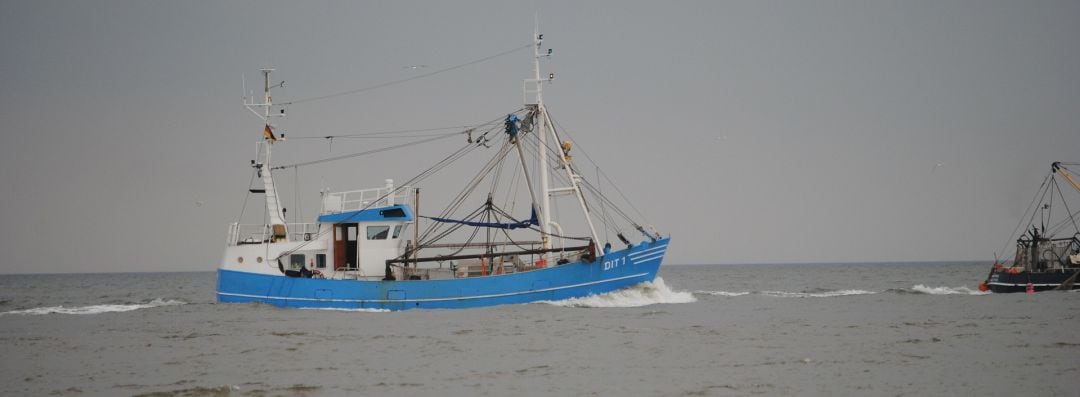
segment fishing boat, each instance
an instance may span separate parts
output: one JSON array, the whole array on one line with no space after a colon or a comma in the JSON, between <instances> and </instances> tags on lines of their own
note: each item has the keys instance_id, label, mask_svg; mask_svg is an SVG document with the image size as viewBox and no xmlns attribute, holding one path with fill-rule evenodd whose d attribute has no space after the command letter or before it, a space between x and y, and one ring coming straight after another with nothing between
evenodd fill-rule
<instances>
[{"instance_id":1,"label":"fishing boat","mask_svg":"<svg viewBox=\"0 0 1080 397\"><path fill-rule=\"evenodd\" d=\"M1068 206L1069 201L1058 179L1062 179L1076 191L1080 193L1080 187L1067 167L1078 163L1053 162L1050 171L1023 217L1022 223L1027 225L1024 229L1016 228L1023 231L1015 241L1015 258L1009 267L997 260L992 266L986 280L979 285L979 290L1000 293L1024 292L1028 293L1051 290L1070 290L1078 288L1076 280L1080 272L1080 228L1077 217L1080 213L1080 205Z\"/></svg>"},{"instance_id":2,"label":"fishing boat","mask_svg":"<svg viewBox=\"0 0 1080 397\"><path fill-rule=\"evenodd\" d=\"M551 50L541 53L543 35L535 31L531 42L533 74L524 84L524 107L453 134L411 142L417 144L459 138L442 158L401 185L388 178L373 188L345 191L321 190L321 209L313 223L288 223L275 181L275 172L327 161L339 161L382 150L409 150L408 144L294 164L272 165L272 149L288 140L273 121L286 112L271 99L271 80L272 69L262 69L263 94L246 96L243 104L264 122L252 164L254 187L249 184L248 196L264 197L263 224L229 224L227 242L218 271L217 298L220 303L259 302L283 307L394 310L421 308L464 308L565 299L605 293L654 280L671 239L619 207L632 206L616 185L609 186L621 195L621 202L604 195L601 180L592 183L580 173L567 132L552 120L542 98L543 85L554 81L554 73L542 78L539 61L551 56ZM425 197L432 196L450 202L437 216L421 215L420 192L424 182L439 177L441 170L473 154L487 158L459 192L425 192ZM626 233L641 236L632 242Z\"/></svg>"}]
</instances>

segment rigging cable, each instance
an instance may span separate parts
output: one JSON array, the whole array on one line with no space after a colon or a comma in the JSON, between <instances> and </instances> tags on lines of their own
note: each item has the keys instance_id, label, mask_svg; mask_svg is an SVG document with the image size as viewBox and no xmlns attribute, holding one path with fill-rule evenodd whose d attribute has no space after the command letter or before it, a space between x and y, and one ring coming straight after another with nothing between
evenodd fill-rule
<instances>
[{"instance_id":1,"label":"rigging cable","mask_svg":"<svg viewBox=\"0 0 1080 397\"><path fill-rule=\"evenodd\" d=\"M348 222L354 217L362 211L367 209L404 189L429 177L448 165L459 159L477 146L472 144L467 144L441 160L403 184L396 187L392 190L369 203L358 210L342 222ZM334 228L326 228L328 229L318 231L316 235L311 240L306 241L291 249L282 252L274 259L278 260L299 250L311 243L317 240ZM487 131L481 136L486 137Z\"/></svg>"},{"instance_id":2,"label":"rigging cable","mask_svg":"<svg viewBox=\"0 0 1080 397\"><path fill-rule=\"evenodd\" d=\"M462 205L468 197L490 172L497 165L507 156L510 151L511 145L505 142L495 157L490 160L471 181L466 184L462 190L443 211L439 217L444 218L451 218L453 213ZM439 223L433 223L424 232L420 237L421 242L428 240L428 236L435 232L438 228ZM446 233L442 233L432 240L433 242L445 237Z\"/></svg>"},{"instance_id":3,"label":"rigging cable","mask_svg":"<svg viewBox=\"0 0 1080 397\"><path fill-rule=\"evenodd\" d=\"M248 185L249 187L248 191L244 199L241 210L236 223L239 225L242 220L243 215L246 209L246 205L251 194L251 185L255 178L256 172L254 169L251 174L251 178Z\"/></svg>"},{"instance_id":4,"label":"rigging cable","mask_svg":"<svg viewBox=\"0 0 1080 397\"><path fill-rule=\"evenodd\" d=\"M635 212L643 220L648 224L651 224L647 217L630 201L618 186L611 179L599 166L588 154L581 145L577 145L579 149L589 162L596 166L600 173L608 183L612 185L624 200ZM574 140L562 125L557 120L549 116L549 120L556 126L560 128L567 138Z\"/></svg>"},{"instance_id":5,"label":"rigging cable","mask_svg":"<svg viewBox=\"0 0 1080 397\"><path fill-rule=\"evenodd\" d=\"M348 134L321 136L294 136L290 135L289 140L328 139L342 139L346 138L359 139L383 139L400 138L440 136L445 134L416 134L400 137L394 135L449 130L461 130L474 129L485 125L492 124L496 121L475 125L468 125L415 129L393 130L370 132Z\"/></svg>"},{"instance_id":6,"label":"rigging cable","mask_svg":"<svg viewBox=\"0 0 1080 397\"><path fill-rule=\"evenodd\" d=\"M622 216L633 229L638 230L644 229L628 215L623 211L611 200L605 196L598 194L597 190L589 184L588 180L578 175L583 194L588 193L602 202L606 201L616 212ZM532 155L537 156L540 149L539 142L530 141L526 141L526 149ZM568 176L561 172L552 174L557 181L567 185L571 184ZM544 145L553 158L557 158L563 154L549 145ZM605 227L619 233L620 231L613 221L609 222L603 222ZM569 238L567 237L549 233L549 235L558 237Z\"/></svg>"},{"instance_id":7,"label":"rigging cable","mask_svg":"<svg viewBox=\"0 0 1080 397\"><path fill-rule=\"evenodd\" d=\"M471 127L463 131L444 134L440 134L430 138L419 140L361 152L338 156L317 160L273 167L272 170L283 169L317 164L351 158L393 150L415 145L432 142L454 136L458 135L465 134L470 136L470 146L472 142L471 135L479 126L486 126L494 124L502 118L500 118L481 124L476 127ZM486 135L492 131L490 129L483 132L476 140L486 139ZM322 138L331 139L335 136L321 137ZM306 139L311 137L301 137Z\"/></svg>"},{"instance_id":8,"label":"rigging cable","mask_svg":"<svg viewBox=\"0 0 1080 397\"><path fill-rule=\"evenodd\" d=\"M499 150L499 151L478 173L463 189L439 215L443 218L451 218L453 213L462 205L468 196L490 171L490 169L501 163L501 162L508 154L512 147L507 140ZM497 129L494 126L483 132L475 141L470 139L468 147L473 147L486 146L488 140L486 135ZM428 236L435 232L438 226L437 224L431 224L418 239L422 241L428 240ZM519 109L511 113L515 114L525 109ZM441 234L436 240L446 236Z\"/></svg>"},{"instance_id":9,"label":"rigging cable","mask_svg":"<svg viewBox=\"0 0 1080 397\"><path fill-rule=\"evenodd\" d=\"M1056 234L1067 226L1065 222L1066 220L1071 222L1074 227L1076 233L1080 234L1080 227L1078 227L1074 216L1065 199L1056 179L1054 181L1055 186L1057 186L1057 191L1062 203L1066 210L1066 214L1070 216L1063 220L1057 225L1053 225L1051 235Z\"/></svg>"},{"instance_id":10,"label":"rigging cable","mask_svg":"<svg viewBox=\"0 0 1080 397\"><path fill-rule=\"evenodd\" d=\"M290 105L344 96L407 82L419 79L424 78L476 64L502 56L510 54L520 50L532 47L532 43L518 47L492 55L427 73L411 77L365 87L336 93L302 99L281 103L280 106Z\"/></svg>"},{"instance_id":11,"label":"rigging cable","mask_svg":"<svg viewBox=\"0 0 1080 397\"><path fill-rule=\"evenodd\" d=\"M612 207L614 211L624 219L635 229L640 230L641 225L634 221L632 217L620 208L609 198L603 195L585 178L580 178L580 186L584 188L594 196L600 200L605 201ZM540 150L538 142L527 141L527 149L530 153L535 155ZM562 173L554 173L556 179L563 183L570 184L568 177ZM545 145L549 152L557 156L562 155L556 151L549 145ZM608 180L618 191L618 188L608 179ZM628 204L633 205L626 200ZM616 232L620 231L616 228Z\"/></svg>"},{"instance_id":12,"label":"rigging cable","mask_svg":"<svg viewBox=\"0 0 1080 397\"><path fill-rule=\"evenodd\" d=\"M277 170L281 169L294 168L346 159L393 150L415 145L436 141L457 135L462 133L453 133L411 142L355 153L344 155L331 157L323 159L278 166L272 167L271 170Z\"/></svg>"},{"instance_id":13,"label":"rigging cable","mask_svg":"<svg viewBox=\"0 0 1080 397\"><path fill-rule=\"evenodd\" d=\"M1042 192L1052 175L1048 174L1044 179L1037 192L1030 202L1011 234L1009 235L1009 239L1002 246L1000 250L1001 254L1004 255L1005 251L1010 245L1012 237L1017 235L1017 232L1023 223L1030 210L1032 213L1032 220L1036 211L1034 208L1036 201L1040 196L1040 192ZM998 257L997 252L995 252L995 257Z\"/></svg>"}]
</instances>

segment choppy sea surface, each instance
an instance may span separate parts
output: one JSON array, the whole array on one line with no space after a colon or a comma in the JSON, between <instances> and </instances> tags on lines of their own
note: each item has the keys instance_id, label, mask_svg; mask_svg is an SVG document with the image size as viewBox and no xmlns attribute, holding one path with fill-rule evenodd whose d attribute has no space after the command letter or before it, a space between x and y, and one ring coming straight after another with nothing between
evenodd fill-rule
<instances>
[{"instance_id":1,"label":"choppy sea surface","mask_svg":"<svg viewBox=\"0 0 1080 397\"><path fill-rule=\"evenodd\" d=\"M920 263L916 264L831 264L663 266L658 281L609 294L563 301L462 310L421 310L385 312L279 309L265 304L215 304L215 273L23 275L0 276L0 395L112 396L330 396L345 395L436 396L509 395L731 396L1078 395L1080 382L1080 293L984 294L974 289L989 268L985 263Z\"/></svg>"}]
</instances>

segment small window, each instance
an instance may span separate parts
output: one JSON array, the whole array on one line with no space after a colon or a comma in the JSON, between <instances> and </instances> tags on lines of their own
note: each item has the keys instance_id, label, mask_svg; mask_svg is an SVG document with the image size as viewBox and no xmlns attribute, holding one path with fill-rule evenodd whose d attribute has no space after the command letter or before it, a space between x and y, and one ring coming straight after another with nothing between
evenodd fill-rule
<instances>
[{"instance_id":1,"label":"small window","mask_svg":"<svg viewBox=\"0 0 1080 397\"><path fill-rule=\"evenodd\" d=\"M367 226L367 240L383 240L387 239L390 230L389 226Z\"/></svg>"},{"instance_id":2,"label":"small window","mask_svg":"<svg viewBox=\"0 0 1080 397\"><path fill-rule=\"evenodd\" d=\"M348 241L356 241L357 239L357 227L355 226L348 226L347 229L348 233L347 234Z\"/></svg>"},{"instance_id":3,"label":"small window","mask_svg":"<svg viewBox=\"0 0 1080 397\"><path fill-rule=\"evenodd\" d=\"M322 269L322 268L326 268L326 255L324 254L316 254L316 267Z\"/></svg>"},{"instance_id":4,"label":"small window","mask_svg":"<svg viewBox=\"0 0 1080 397\"><path fill-rule=\"evenodd\" d=\"M335 237L336 241L342 241L344 237L344 228L341 226L336 226L335 228L336 232L335 233Z\"/></svg>"},{"instance_id":5,"label":"small window","mask_svg":"<svg viewBox=\"0 0 1080 397\"><path fill-rule=\"evenodd\" d=\"M392 238L395 239L399 238L400 233L402 230L402 226L400 225L396 225L398 226L395 226Z\"/></svg>"},{"instance_id":6,"label":"small window","mask_svg":"<svg viewBox=\"0 0 1080 397\"><path fill-rule=\"evenodd\" d=\"M295 269L299 269L305 266L304 262L305 260L305 254L291 254L290 257L290 268Z\"/></svg>"}]
</instances>

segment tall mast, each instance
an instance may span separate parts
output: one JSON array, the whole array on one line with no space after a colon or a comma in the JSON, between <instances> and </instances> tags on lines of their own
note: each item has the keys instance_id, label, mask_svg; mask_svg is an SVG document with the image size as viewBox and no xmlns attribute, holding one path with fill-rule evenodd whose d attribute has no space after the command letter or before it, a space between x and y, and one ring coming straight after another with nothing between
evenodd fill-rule
<instances>
[{"instance_id":1,"label":"tall mast","mask_svg":"<svg viewBox=\"0 0 1080 397\"><path fill-rule=\"evenodd\" d=\"M542 96L543 79L541 81L539 61L543 35L539 33L538 20L538 15L534 15L534 55L533 59L536 109L536 115L542 122L536 123L539 142L538 157L538 167L540 182L540 210L538 215L542 234L541 239L543 249L551 249L550 229L551 225L548 165L548 154L546 148L545 113ZM545 260L547 254L543 254Z\"/></svg>"},{"instance_id":2,"label":"tall mast","mask_svg":"<svg viewBox=\"0 0 1080 397\"><path fill-rule=\"evenodd\" d=\"M550 229L553 223L551 217L551 195L556 194L573 194L580 205L584 217L590 230L590 234L594 243L599 245L600 241L579 184L581 177L574 172L568 153L570 148L563 149L556 131L551 121L543 102L542 91L543 83L552 81L555 74L549 74L546 79L541 77L539 62L542 55L546 57L551 55L551 50L541 55L541 49L543 36L539 33L538 24L538 18L536 16L534 32L534 72L536 111L538 122L536 126L539 143L538 157L540 178L540 213L539 218L541 225L543 248L551 248ZM547 135L549 131L556 142L560 168L564 169L567 174L570 186L552 189L550 186L548 156Z\"/></svg>"},{"instance_id":3,"label":"tall mast","mask_svg":"<svg viewBox=\"0 0 1080 397\"><path fill-rule=\"evenodd\" d=\"M273 132L273 126L270 121L272 104L272 98L270 94L270 74L274 69L261 69L264 79L264 103L245 102L245 106L264 121L264 140L257 144L257 159L253 165L256 169L263 183L266 203L273 241L287 241L288 234L282 210L271 171L271 162L272 146L277 139ZM254 109L261 108L261 114ZM283 86L284 82L274 86Z\"/></svg>"}]
</instances>

